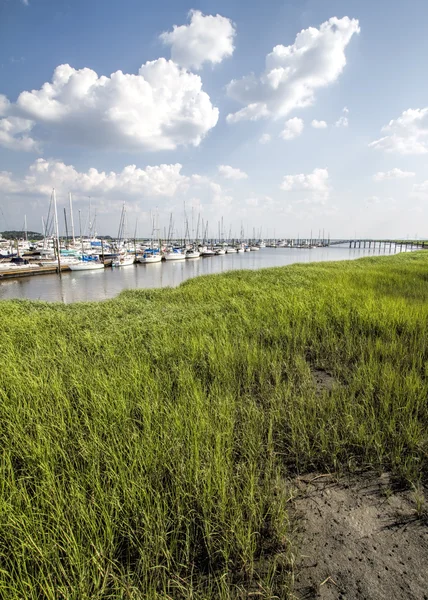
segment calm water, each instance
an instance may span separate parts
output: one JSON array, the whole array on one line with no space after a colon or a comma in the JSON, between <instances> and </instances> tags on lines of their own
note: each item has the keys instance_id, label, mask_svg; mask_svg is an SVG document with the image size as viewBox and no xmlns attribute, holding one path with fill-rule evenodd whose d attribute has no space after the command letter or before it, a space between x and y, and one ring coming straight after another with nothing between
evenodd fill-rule
<instances>
[{"instance_id":1,"label":"calm water","mask_svg":"<svg viewBox=\"0 0 428 600\"><path fill-rule=\"evenodd\" d=\"M327 248L303 249L279 248L275 249L265 248L257 252L229 254L192 260L168 262L146 265L138 264L133 266L113 269L107 268L101 271L73 272L63 273L61 280L57 275L42 275L0 282L0 299L36 299L69 303L81 301L94 301L107 299L115 296L125 289L172 287L179 285L183 281L193 277L239 269L255 269L293 264L292 263L346 260L372 255L394 254L394 249L365 249L353 249L337 246Z\"/></svg>"}]
</instances>

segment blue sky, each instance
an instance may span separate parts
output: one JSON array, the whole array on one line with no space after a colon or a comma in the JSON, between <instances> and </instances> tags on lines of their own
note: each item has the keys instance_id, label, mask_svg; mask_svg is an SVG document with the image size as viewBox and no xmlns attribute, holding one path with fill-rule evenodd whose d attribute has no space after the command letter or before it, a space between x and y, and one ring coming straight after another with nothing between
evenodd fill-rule
<instances>
[{"instance_id":1,"label":"blue sky","mask_svg":"<svg viewBox=\"0 0 428 600\"><path fill-rule=\"evenodd\" d=\"M150 211L158 211L161 224L174 212L177 232L182 228L183 204L201 214L214 234L220 217L235 232L263 227L263 235L294 236L324 229L334 236L428 236L427 216L428 190L428 83L426 78L428 5L421 0L406 2L331 0L184 2L98 1L2 0L0 11L0 229L21 228L26 213L29 227L40 231L41 216L47 213L51 188L55 186L61 209L71 191L76 208L87 211L89 195L98 212L97 227L99 234L116 232L123 200L131 223L138 217L140 234L150 233Z\"/></svg>"}]
</instances>

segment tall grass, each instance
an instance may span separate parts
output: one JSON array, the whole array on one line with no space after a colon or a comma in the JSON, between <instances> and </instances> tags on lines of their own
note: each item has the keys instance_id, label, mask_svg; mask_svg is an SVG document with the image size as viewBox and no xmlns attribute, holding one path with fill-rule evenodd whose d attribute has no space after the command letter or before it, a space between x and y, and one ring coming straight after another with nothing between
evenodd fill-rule
<instances>
[{"instance_id":1,"label":"tall grass","mask_svg":"<svg viewBox=\"0 0 428 600\"><path fill-rule=\"evenodd\" d=\"M416 484L428 475L427 345L428 341L428 254L419 252L392 257L231 273L188 281L175 289L124 292L115 300L101 303L62 305L22 301L1 302L0 426L2 476L0 482L0 597L11 599L162 598L187 599L246 597L247 592L263 597L286 596L290 581L290 561L287 476L315 469L386 468ZM324 370L334 378L331 389L317 389L312 370Z\"/></svg>"}]
</instances>

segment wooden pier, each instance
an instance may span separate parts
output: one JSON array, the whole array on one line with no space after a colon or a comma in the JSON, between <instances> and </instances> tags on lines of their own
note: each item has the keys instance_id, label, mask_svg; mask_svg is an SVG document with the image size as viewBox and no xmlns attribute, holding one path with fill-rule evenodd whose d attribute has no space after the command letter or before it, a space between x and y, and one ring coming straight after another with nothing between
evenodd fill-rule
<instances>
[{"instance_id":1,"label":"wooden pier","mask_svg":"<svg viewBox=\"0 0 428 600\"><path fill-rule=\"evenodd\" d=\"M0 281L24 277L40 275L47 274L58 274L58 267L56 266L21 267L18 269L6 269L2 270L0 265ZM61 272L68 271L71 269L66 265L61 265Z\"/></svg>"}]
</instances>

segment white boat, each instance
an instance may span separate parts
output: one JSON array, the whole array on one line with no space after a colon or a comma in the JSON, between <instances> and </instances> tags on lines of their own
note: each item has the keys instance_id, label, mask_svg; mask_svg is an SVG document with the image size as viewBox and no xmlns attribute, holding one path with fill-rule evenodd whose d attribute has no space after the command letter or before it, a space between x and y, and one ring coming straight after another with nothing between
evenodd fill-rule
<instances>
[{"instance_id":1,"label":"white boat","mask_svg":"<svg viewBox=\"0 0 428 600\"><path fill-rule=\"evenodd\" d=\"M244 252L250 252L251 250L252 249L248 246L246 246L244 250L246 251Z\"/></svg>"},{"instance_id":2,"label":"white boat","mask_svg":"<svg viewBox=\"0 0 428 600\"><path fill-rule=\"evenodd\" d=\"M71 271L78 271L95 270L99 270L104 269L104 263L96 260L77 260L77 261L69 263L68 266Z\"/></svg>"},{"instance_id":3,"label":"white boat","mask_svg":"<svg viewBox=\"0 0 428 600\"><path fill-rule=\"evenodd\" d=\"M229 247L227 248L226 249L226 254L235 253L236 253L236 249L234 248Z\"/></svg>"},{"instance_id":4,"label":"white boat","mask_svg":"<svg viewBox=\"0 0 428 600\"><path fill-rule=\"evenodd\" d=\"M250 251L259 251L260 249L259 247L255 246L251 246L250 249Z\"/></svg>"},{"instance_id":5,"label":"white boat","mask_svg":"<svg viewBox=\"0 0 428 600\"><path fill-rule=\"evenodd\" d=\"M112 267L123 267L130 266L134 265L135 261L135 256L131 254L132 255L123 255L116 258L112 260Z\"/></svg>"},{"instance_id":6,"label":"white boat","mask_svg":"<svg viewBox=\"0 0 428 600\"><path fill-rule=\"evenodd\" d=\"M175 260L183 260L187 257L178 249L171 249L173 250L165 251L163 254L164 259L168 261Z\"/></svg>"},{"instance_id":7,"label":"white boat","mask_svg":"<svg viewBox=\"0 0 428 600\"><path fill-rule=\"evenodd\" d=\"M193 249L189 249L186 251L185 258L188 259L196 259L200 258L200 252L197 251Z\"/></svg>"},{"instance_id":8,"label":"white boat","mask_svg":"<svg viewBox=\"0 0 428 600\"><path fill-rule=\"evenodd\" d=\"M226 251L222 248L217 248L219 249L215 249L215 254L218 255L225 255Z\"/></svg>"},{"instance_id":9,"label":"white boat","mask_svg":"<svg viewBox=\"0 0 428 600\"><path fill-rule=\"evenodd\" d=\"M216 253L215 252L212 248L209 248L205 246L199 248L200 252L200 254L202 257L206 257L215 256Z\"/></svg>"},{"instance_id":10,"label":"white boat","mask_svg":"<svg viewBox=\"0 0 428 600\"><path fill-rule=\"evenodd\" d=\"M158 263L162 261L162 256L159 252L155 253L151 252L144 252L144 254L140 256L137 257L137 261L140 263L145 264Z\"/></svg>"},{"instance_id":11,"label":"white boat","mask_svg":"<svg viewBox=\"0 0 428 600\"><path fill-rule=\"evenodd\" d=\"M261 248L265 248L266 246L265 242L264 241L260 241L258 244L258 247Z\"/></svg>"},{"instance_id":12,"label":"white boat","mask_svg":"<svg viewBox=\"0 0 428 600\"><path fill-rule=\"evenodd\" d=\"M236 248L236 251L239 253L243 253L245 251L244 247L240 246L241 247Z\"/></svg>"}]
</instances>

